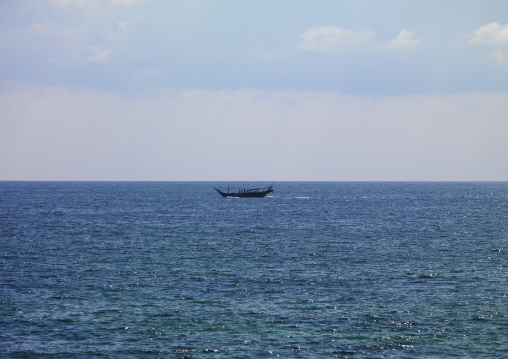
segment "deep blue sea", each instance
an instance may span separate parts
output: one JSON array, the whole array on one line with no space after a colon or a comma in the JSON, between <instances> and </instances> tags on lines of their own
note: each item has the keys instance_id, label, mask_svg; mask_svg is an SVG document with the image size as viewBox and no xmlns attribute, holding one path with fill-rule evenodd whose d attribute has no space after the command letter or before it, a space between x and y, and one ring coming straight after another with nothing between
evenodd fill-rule
<instances>
[{"instance_id":1,"label":"deep blue sea","mask_svg":"<svg viewBox=\"0 0 508 359\"><path fill-rule=\"evenodd\" d=\"M0 358L351 358L508 358L508 182L275 182L275 192L265 198L222 198L212 187L228 183L206 182L0 182ZM229 183L234 187L268 185L257 183Z\"/></svg>"}]
</instances>

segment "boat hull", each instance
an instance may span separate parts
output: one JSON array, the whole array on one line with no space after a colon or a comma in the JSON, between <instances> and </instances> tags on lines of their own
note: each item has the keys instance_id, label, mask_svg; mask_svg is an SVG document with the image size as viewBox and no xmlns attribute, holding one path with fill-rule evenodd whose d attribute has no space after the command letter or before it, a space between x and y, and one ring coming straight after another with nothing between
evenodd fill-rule
<instances>
[{"instance_id":1,"label":"boat hull","mask_svg":"<svg viewBox=\"0 0 508 359\"><path fill-rule=\"evenodd\" d=\"M263 198L268 194L275 191L270 187L266 190L261 191L257 190L245 190L237 192L224 192L219 189L220 188L215 188L216 191L224 197L229 197L250 198Z\"/></svg>"}]
</instances>

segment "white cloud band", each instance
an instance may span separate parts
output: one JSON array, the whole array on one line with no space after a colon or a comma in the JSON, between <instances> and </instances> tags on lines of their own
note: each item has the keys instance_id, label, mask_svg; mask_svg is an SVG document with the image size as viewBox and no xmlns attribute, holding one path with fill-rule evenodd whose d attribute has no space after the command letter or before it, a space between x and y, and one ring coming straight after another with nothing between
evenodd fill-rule
<instances>
[{"instance_id":1,"label":"white cloud band","mask_svg":"<svg viewBox=\"0 0 508 359\"><path fill-rule=\"evenodd\" d=\"M389 97L351 96L328 93L188 90L180 92L164 91L153 97L131 97L112 93L58 88L29 88L21 87L12 92L0 94L0 154L0 180L220 180L243 179L262 180L266 178L278 180L507 180L508 168L498 164L506 162L508 121L508 93L400 96Z\"/></svg>"},{"instance_id":2,"label":"white cloud band","mask_svg":"<svg viewBox=\"0 0 508 359\"><path fill-rule=\"evenodd\" d=\"M376 42L372 31L364 31L343 30L334 26L326 26L322 27L315 27L309 28L306 32L301 35L301 41L298 46L299 50L316 51L340 51L363 50L374 50L390 48L394 49L409 48L418 45L420 41L412 31L403 30L392 40L388 42Z\"/></svg>"}]
</instances>

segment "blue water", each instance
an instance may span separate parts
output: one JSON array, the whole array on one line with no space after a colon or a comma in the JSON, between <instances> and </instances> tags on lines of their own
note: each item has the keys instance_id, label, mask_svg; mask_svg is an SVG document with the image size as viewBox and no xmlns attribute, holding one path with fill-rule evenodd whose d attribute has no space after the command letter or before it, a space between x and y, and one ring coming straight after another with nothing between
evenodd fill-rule
<instances>
[{"instance_id":1,"label":"blue water","mask_svg":"<svg viewBox=\"0 0 508 359\"><path fill-rule=\"evenodd\" d=\"M391 358L508 357L508 183L438 183L276 182L274 194L263 199L222 198L213 190L214 182L0 182L0 356L7 358L270 358Z\"/></svg>"}]
</instances>

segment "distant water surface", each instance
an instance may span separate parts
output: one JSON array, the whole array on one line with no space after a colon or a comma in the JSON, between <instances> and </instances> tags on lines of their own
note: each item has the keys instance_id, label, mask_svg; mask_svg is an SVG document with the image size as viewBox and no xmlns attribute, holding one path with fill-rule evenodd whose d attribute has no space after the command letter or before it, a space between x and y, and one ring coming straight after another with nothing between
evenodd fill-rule
<instances>
[{"instance_id":1,"label":"distant water surface","mask_svg":"<svg viewBox=\"0 0 508 359\"><path fill-rule=\"evenodd\" d=\"M0 354L6 358L256 358L364 358L466 357L475 358L508 358L508 183L445 183L275 182L275 192L263 199L222 198L212 187L228 183L200 182L0 182ZM233 187L266 185L258 183L229 183Z\"/></svg>"}]
</instances>

